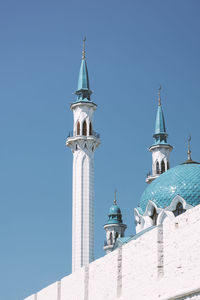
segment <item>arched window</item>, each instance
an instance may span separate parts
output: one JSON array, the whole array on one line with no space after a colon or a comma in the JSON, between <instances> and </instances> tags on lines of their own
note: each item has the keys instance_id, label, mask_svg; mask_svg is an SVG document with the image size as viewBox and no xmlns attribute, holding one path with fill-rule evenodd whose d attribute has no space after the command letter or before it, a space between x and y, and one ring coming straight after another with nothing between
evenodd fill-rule
<instances>
[{"instance_id":1,"label":"arched window","mask_svg":"<svg viewBox=\"0 0 200 300\"><path fill-rule=\"evenodd\" d=\"M156 174L159 174L159 162L157 160L156 165Z\"/></svg>"},{"instance_id":2,"label":"arched window","mask_svg":"<svg viewBox=\"0 0 200 300\"><path fill-rule=\"evenodd\" d=\"M113 240L112 231L110 234L110 245L114 244L113 243Z\"/></svg>"},{"instance_id":3,"label":"arched window","mask_svg":"<svg viewBox=\"0 0 200 300\"><path fill-rule=\"evenodd\" d=\"M118 232L117 231L115 237L117 240L118 236Z\"/></svg>"},{"instance_id":4,"label":"arched window","mask_svg":"<svg viewBox=\"0 0 200 300\"><path fill-rule=\"evenodd\" d=\"M158 215L154 206L153 212L151 217L153 221L153 225L156 225L157 223L157 219Z\"/></svg>"},{"instance_id":5,"label":"arched window","mask_svg":"<svg viewBox=\"0 0 200 300\"><path fill-rule=\"evenodd\" d=\"M173 212L175 216L175 217L185 212L187 210L183 209L183 207L182 203L179 202L176 207L176 210L174 211Z\"/></svg>"},{"instance_id":6,"label":"arched window","mask_svg":"<svg viewBox=\"0 0 200 300\"><path fill-rule=\"evenodd\" d=\"M169 168L169 161L167 161L167 171Z\"/></svg>"},{"instance_id":7,"label":"arched window","mask_svg":"<svg viewBox=\"0 0 200 300\"><path fill-rule=\"evenodd\" d=\"M86 136L87 134L87 125L85 120L83 123L83 133L82 134Z\"/></svg>"},{"instance_id":8,"label":"arched window","mask_svg":"<svg viewBox=\"0 0 200 300\"><path fill-rule=\"evenodd\" d=\"M92 123L90 121L89 130L89 135L92 135Z\"/></svg>"},{"instance_id":9,"label":"arched window","mask_svg":"<svg viewBox=\"0 0 200 300\"><path fill-rule=\"evenodd\" d=\"M80 135L80 124L78 120L77 125L77 135Z\"/></svg>"},{"instance_id":10,"label":"arched window","mask_svg":"<svg viewBox=\"0 0 200 300\"><path fill-rule=\"evenodd\" d=\"M165 171L165 165L164 160L162 160L161 165L161 173L164 173Z\"/></svg>"}]
</instances>

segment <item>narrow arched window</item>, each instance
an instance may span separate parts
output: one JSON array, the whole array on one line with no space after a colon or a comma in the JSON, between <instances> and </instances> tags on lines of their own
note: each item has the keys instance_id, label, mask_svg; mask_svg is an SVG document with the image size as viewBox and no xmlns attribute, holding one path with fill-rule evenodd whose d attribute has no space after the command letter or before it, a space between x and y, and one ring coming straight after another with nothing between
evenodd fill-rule
<instances>
[{"instance_id":1,"label":"narrow arched window","mask_svg":"<svg viewBox=\"0 0 200 300\"><path fill-rule=\"evenodd\" d=\"M167 171L169 168L169 161L167 161Z\"/></svg>"},{"instance_id":2,"label":"narrow arched window","mask_svg":"<svg viewBox=\"0 0 200 300\"><path fill-rule=\"evenodd\" d=\"M157 160L156 165L156 174L159 174L159 162Z\"/></svg>"},{"instance_id":3,"label":"narrow arched window","mask_svg":"<svg viewBox=\"0 0 200 300\"><path fill-rule=\"evenodd\" d=\"M87 125L85 120L83 123L83 125L82 134L86 136L87 134Z\"/></svg>"},{"instance_id":4,"label":"narrow arched window","mask_svg":"<svg viewBox=\"0 0 200 300\"><path fill-rule=\"evenodd\" d=\"M176 210L172 212L174 213L175 217L185 212L186 211L183 207L182 203L179 202L176 207Z\"/></svg>"},{"instance_id":5,"label":"narrow arched window","mask_svg":"<svg viewBox=\"0 0 200 300\"><path fill-rule=\"evenodd\" d=\"M156 225L157 223L157 219L158 215L154 206L153 212L151 217L153 221L153 225Z\"/></svg>"},{"instance_id":6,"label":"narrow arched window","mask_svg":"<svg viewBox=\"0 0 200 300\"><path fill-rule=\"evenodd\" d=\"M112 231L110 234L110 245L114 244L113 243L113 240Z\"/></svg>"},{"instance_id":7,"label":"narrow arched window","mask_svg":"<svg viewBox=\"0 0 200 300\"><path fill-rule=\"evenodd\" d=\"M161 173L164 173L165 171L165 165L164 160L162 160L161 165Z\"/></svg>"},{"instance_id":8,"label":"narrow arched window","mask_svg":"<svg viewBox=\"0 0 200 300\"><path fill-rule=\"evenodd\" d=\"M90 121L89 128L89 135L92 135L92 123Z\"/></svg>"},{"instance_id":9,"label":"narrow arched window","mask_svg":"<svg viewBox=\"0 0 200 300\"><path fill-rule=\"evenodd\" d=\"M77 135L80 135L80 124L78 120L77 125Z\"/></svg>"},{"instance_id":10,"label":"narrow arched window","mask_svg":"<svg viewBox=\"0 0 200 300\"><path fill-rule=\"evenodd\" d=\"M117 231L115 237L117 240L118 236L118 232Z\"/></svg>"}]
</instances>

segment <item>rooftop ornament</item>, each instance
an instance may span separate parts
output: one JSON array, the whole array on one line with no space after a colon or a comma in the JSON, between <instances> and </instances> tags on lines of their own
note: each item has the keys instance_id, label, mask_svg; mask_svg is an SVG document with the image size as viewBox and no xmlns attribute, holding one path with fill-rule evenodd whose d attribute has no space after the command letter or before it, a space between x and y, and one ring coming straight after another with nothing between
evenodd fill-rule
<instances>
[{"instance_id":1,"label":"rooftop ornament","mask_svg":"<svg viewBox=\"0 0 200 300\"><path fill-rule=\"evenodd\" d=\"M191 150L190 144L191 140L191 135L189 135L188 140L188 146L187 157L187 161L182 164L200 164L197 162L192 160L191 155L192 151Z\"/></svg>"}]
</instances>

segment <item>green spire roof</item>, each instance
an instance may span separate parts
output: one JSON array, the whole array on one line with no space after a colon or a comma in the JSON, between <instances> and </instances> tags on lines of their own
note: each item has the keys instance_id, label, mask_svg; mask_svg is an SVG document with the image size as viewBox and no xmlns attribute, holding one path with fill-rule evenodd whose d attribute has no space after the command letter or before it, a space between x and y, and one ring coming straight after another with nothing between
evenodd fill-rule
<instances>
[{"instance_id":1,"label":"green spire roof","mask_svg":"<svg viewBox=\"0 0 200 300\"><path fill-rule=\"evenodd\" d=\"M154 145L164 144L167 145L167 140L168 134L167 136L166 130L164 116L161 104L161 100L160 93L161 87L159 88L158 97L158 107L157 111L155 127L155 131L153 137L155 138L155 142Z\"/></svg>"},{"instance_id":2,"label":"green spire roof","mask_svg":"<svg viewBox=\"0 0 200 300\"><path fill-rule=\"evenodd\" d=\"M85 44L86 38L84 38L83 43L83 48L81 65L79 75L78 84L78 88L76 92L74 93L77 95L77 99L76 102L86 102L91 101L90 98L92 91L90 90L89 83L89 78L88 74L87 65L85 57Z\"/></svg>"},{"instance_id":3,"label":"green spire roof","mask_svg":"<svg viewBox=\"0 0 200 300\"><path fill-rule=\"evenodd\" d=\"M155 126L155 134L166 134L166 130L165 125L164 117L161 105L159 105L157 111L156 121Z\"/></svg>"},{"instance_id":4,"label":"green spire roof","mask_svg":"<svg viewBox=\"0 0 200 300\"><path fill-rule=\"evenodd\" d=\"M83 90L81 89L89 90L89 79L87 67L86 60L84 59L82 59L81 64L79 75L78 84L78 90Z\"/></svg>"}]
</instances>

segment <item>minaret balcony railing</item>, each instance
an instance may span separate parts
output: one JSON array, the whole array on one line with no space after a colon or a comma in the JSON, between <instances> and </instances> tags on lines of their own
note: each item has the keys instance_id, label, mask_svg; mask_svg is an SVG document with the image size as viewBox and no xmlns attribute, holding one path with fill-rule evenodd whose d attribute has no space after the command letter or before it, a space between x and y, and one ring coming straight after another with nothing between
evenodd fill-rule
<instances>
[{"instance_id":1,"label":"minaret balcony railing","mask_svg":"<svg viewBox=\"0 0 200 300\"><path fill-rule=\"evenodd\" d=\"M87 136L91 137L92 136L98 139L100 139L100 134L94 131L93 130L91 135L75 135L74 136L73 131L70 131L67 137L67 138L74 137L89 137Z\"/></svg>"}]
</instances>

